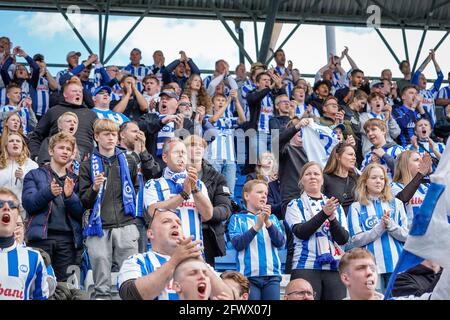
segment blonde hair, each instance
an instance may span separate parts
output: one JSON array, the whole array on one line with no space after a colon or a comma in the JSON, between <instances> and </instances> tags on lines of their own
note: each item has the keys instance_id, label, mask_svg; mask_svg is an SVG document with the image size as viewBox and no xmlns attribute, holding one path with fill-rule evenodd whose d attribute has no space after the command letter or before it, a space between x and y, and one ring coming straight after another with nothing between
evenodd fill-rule
<instances>
[{"instance_id":1,"label":"blonde hair","mask_svg":"<svg viewBox=\"0 0 450 320\"><path fill-rule=\"evenodd\" d=\"M347 252L343 255L339 262L338 268L339 274L342 274L348 266L352 260L363 259L370 259L375 262L375 260L371 252L363 248L354 248Z\"/></svg>"},{"instance_id":2,"label":"blonde hair","mask_svg":"<svg viewBox=\"0 0 450 320\"><path fill-rule=\"evenodd\" d=\"M375 118L372 119L368 119L370 120L366 121L363 127L363 128L366 134L370 127L371 128L375 127L379 128L382 132L386 133L387 131L387 126L385 122L385 121Z\"/></svg>"},{"instance_id":3,"label":"blonde hair","mask_svg":"<svg viewBox=\"0 0 450 320\"><path fill-rule=\"evenodd\" d=\"M264 174L262 166L262 161L265 155L271 155L273 159L273 165L269 173L268 174L269 178L274 180L278 173L278 164L275 158L274 154L268 151L264 151L260 156L257 164L255 170L256 175L256 179L260 180L264 180Z\"/></svg>"},{"instance_id":4,"label":"blonde hair","mask_svg":"<svg viewBox=\"0 0 450 320\"><path fill-rule=\"evenodd\" d=\"M24 138L20 133L10 133L7 137L6 142L1 146L0 161L0 169L3 169L7 167L9 159L9 155L7 151L7 146L9 138L9 137L14 135L20 137L23 147L22 145L22 150L17 160L17 163L21 166L23 166L29 157L30 153Z\"/></svg>"},{"instance_id":5,"label":"blonde hair","mask_svg":"<svg viewBox=\"0 0 450 320\"><path fill-rule=\"evenodd\" d=\"M57 122L57 126L59 130L60 130L62 123L66 117L70 116L74 117L77 121L78 123L79 121L78 116L73 112L68 111L68 112L63 113L62 115L58 117Z\"/></svg>"},{"instance_id":6,"label":"blonde hair","mask_svg":"<svg viewBox=\"0 0 450 320\"><path fill-rule=\"evenodd\" d=\"M115 122L111 120L107 119L97 119L94 123L93 127L94 129L94 134L98 134L105 131L112 132L119 132L119 125Z\"/></svg>"},{"instance_id":7,"label":"blonde hair","mask_svg":"<svg viewBox=\"0 0 450 320\"><path fill-rule=\"evenodd\" d=\"M355 195L356 201L364 205L368 205L369 203L367 185L367 181L370 175L370 173L373 169L378 168L382 170L384 177L384 187L382 191L381 190L380 200L384 202L389 201L393 199L393 197L389 183L386 170L384 166L383 166L378 163L370 163L364 170L358 180L355 190Z\"/></svg>"},{"instance_id":8,"label":"blonde hair","mask_svg":"<svg viewBox=\"0 0 450 320\"><path fill-rule=\"evenodd\" d=\"M191 135L187 137L183 140L183 141L186 147L187 148L194 145L199 144L201 144L204 149L208 148L207 147L207 143L206 140L201 137L197 135Z\"/></svg>"},{"instance_id":9,"label":"blonde hair","mask_svg":"<svg viewBox=\"0 0 450 320\"><path fill-rule=\"evenodd\" d=\"M318 162L312 161L310 161L306 163L302 168L299 175L298 187L299 187L302 194L304 191L304 187L301 182L302 179L305 173L310 167L315 166L319 168L322 175L322 180L323 178L323 172L321 167ZM323 183L322 182L321 190L322 192L323 184Z\"/></svg>"},{"instance_id":10,"label":"blonde hair","mask_svg":"<svg viewBox=\"0 0 450 320\"><path fill-rule=\"evenodd\" d=\"M414 153L420 155L417 151L413 150L407 150L402 152L399 156L396 161L395 171L393 179L393 182L397 182L401 183L405 185L409 183L413 178L413 177L408 168L408 163L411 157Z\"/></svg>"},{"instance_id":11,"label":"blonde hair","mask_svg":"<svg viewBox=\"0 0 450 320\"><path fill-rule=\"evenodd\" d=\"M19 118L19 128L17 132L24 136L23 131L23 126L22 121L18 113L20 111L14 110L16 111L9 112L7 116L3 122L2 121L3 127L3 133L1 137L0 147L1 145L1 147L5 144L7 143L7 139L10 133L11 134L16 132L11 132L8 126L6 125L8 121L11 117L16 116Z\"/></svg>"},{"instance_id":12,"label":"blonde hair","mask_svg":"<svg viewBox=\"0 0 450 320\"><path fill-rule=\"evenodd\" d=\"M53 150L57 143L63 142L67 142L71 144L72 148L72 151L75 151L76 141L75 137L65 132L59 132L51 137L49 141L48 149L51 150Z\"/></svg>"},{"instance_id":13,"label":"blonde hair","mask_svg":"<svg viewBox=\"0 0 450 320\"><path fill-rule=\"evenodd\" d=\"M250 193L256 185L261 184L265 185L266 187L267 188L268 188L268 184L265 180L257 179L252 179L254 180L250 180L245 183L242 190L242 199L244 202L246 206L247 204L243 194L247 193Z\"/></svg>"}]
</instances>

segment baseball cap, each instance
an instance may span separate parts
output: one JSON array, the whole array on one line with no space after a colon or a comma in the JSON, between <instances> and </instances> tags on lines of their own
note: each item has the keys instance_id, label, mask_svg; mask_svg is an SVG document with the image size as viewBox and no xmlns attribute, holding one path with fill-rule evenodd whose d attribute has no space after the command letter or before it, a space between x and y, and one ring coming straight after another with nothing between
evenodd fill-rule
<instances>
[{"instance_id":1,"label":"baseball cap","mask_svg":"<svg viewBox=\"0 0 450 320\"><path fill-rule=\"evenodd\" d=\"M380 80L376 80L372 81L372 82L370 86L370 88L377 87L382 87L384 86L384 82Z\"/></svg>"},{"instance_id":2,"label":"baseball cap","mask_svg":"<svg viewBox=\"0 0 450 320\"><path fill-rule=\"evenodd\" d=\"M334 130L338 128L342 130L342 132L345 132L346 128L344 124L343 123L339 123L339 124L332 126L331 127L332 130Z\"/></svg>"},{"instance_id":3,"label":"baseball cap","mask_svg":"<svg viewBox=\"0 0 450 320\"><path fill-rule=\"evenodd\" d=\"M36 53L33 57L33 60L36 61L44 61L44 55L43 55L39 53L37 55Z\"/></svg>"},{"instance_id":4,"label":"baseball cap","mask_svg":"<svg viewBox=\"0 0 450 320\"><path fill-rule=\"evenodd\" d=\"M66 57L66 61L67 60L72 56L77 55L79 58L81 55L81 53L76 51L72 51L68 52L68 53Z\"/></svg>"},{"instance_id":5,"label":"baseball cap","mask_svg":"<svg viewBox=\"0 0 450 320\"><path fill-rule=\"evenodd\" d=\"M159 95L159 97L162 97L164 95L169 96L167 97L173 98L177 100L179 99L178 95L174 92L170 90L166 90L162 91Z\"/></svg>"},{"instance_id":6,"label":"baseball cap","mask_svg":"<svg viewBox=\"0 0 450 320\"><path fill-rule=\"evenodd\" d=\"M96 96L99 93L104 90L108 91L109 94L111 94L112 90L109 86L101 86L97 87L94 91L92 96Z\"/></svg>"}]
</instances>

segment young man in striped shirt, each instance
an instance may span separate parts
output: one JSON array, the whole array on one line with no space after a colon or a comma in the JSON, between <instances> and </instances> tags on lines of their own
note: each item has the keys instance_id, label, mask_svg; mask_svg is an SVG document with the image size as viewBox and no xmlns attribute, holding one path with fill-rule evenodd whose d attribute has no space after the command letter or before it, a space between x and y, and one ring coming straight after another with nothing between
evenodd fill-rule
<instances>
[{"instance_id":1,"label":"young man in striped shirt","mask_svg":"<svg viewBox=\"0 0 450 320\"><path fill-rule=\"evenodd\" d=\"M171 138L164 143L162 158L167 165L161 178L149 180L145 185L144 196L144 208L146 208L148 215L153 216L157 208L176 210L177 214L181 220L183 235L187 237L192 236L194 240L202 240L202 221L207 221L211 219L213 214L213 208L206 188L203 182L197 177L197 170L193 167L187 167L187 152L186 147L180 138Z\"/></svg>"},{"instance_id":2,"label":"young man in striped shirt","mask_svg":"<svg viewBox=\"0 0 450 320\"><path fill-rule=\"evenodd\" d=\"M235 214L231 217L228 229L232 244L236 251L236 266L238 271L248 278L250 282L250 293L249 300L280 300L281 265L281 261L277 250L285 244L285 240L281 226L276 216L272 215L270 205L267 205L267 199L268 187L266 182L262 180L251 180L244 185L243 192L243 197L247 209L239 214Z\"/></svg>"},{"instance_id":3,"label":"young man in striped shirt","mask_svg":"<svg viewBox=\"0 0 450 320\"><path fill-rule=\"evenodd\" d=\"M49 291L47 280L47 271L42 257L38 251L21 245L15 241L14 232L16 228L19 214L19 201L16 195L8 189L4 188L0 188L0 300L44 300L48 299Z\"/></svg>"},{"instance_id":4,"label":"young man in striped shirt","mask_svg":"<svg viewBox=\"0 0 450 320\"><path fill-rule=\"evenodd\" d=\"M216 138L210 143L208 150L208 159L216 170L224 175L227 180L228 187L230 188L231 196L233 196L236 176L236 161L234 137L234 130L241 124L245 122L245 115L238 98L237 97L237 90L231 90L230 94L230 98L226 99L225 95L217 94L213 97L213 115L208 120L218 131ZM229 108L231 101L234 101L236 109L237 116L229 117L224 116L225 111Z\"/></svg>"},{"instance_id":5,"label":"young man in striped shirt","mask_svg":"<svg viewBox=\"0 0 450 320\"><path fill-rule=\"evenodd\" d=\"M134 48L130 53L130 64L127 65L123 70L134 76L136 79L136 87L139 93L143 93L142 92L144 88L143 81L144 77L151 73L151 72L150 68L141 63L142 56L141 51L140 49L136 48Z\"/></svg>"},{"instance_id":6,"label":"young man in striped shirt","mask_svg":"<svg viewBox=\"0 0 450 320\"><path fill-rule=\"evenodd\" d=\"M414 74L411 82L413 85L417 85L419 89L419 94L422 100L422 104L424 109L428 113L431 118L431 124L433 128L436 121L436 112L435 99L436 99L441 85L443 80L444 76L435 58L435 52L431 49L429 54L427 58ZM431 60L432 60L437 74L437 78L433 85L431 89L426 89L427 81L425 75L422 73Z\"/></svg>"},{"instance_id":7,"label":"young man in striped shirt","mask_svg":"<svg viewBox=\"0 0 450 320\"><path fill-rule=\"evenodd\" d=\"M400 146L394 143L388 143L386 140L387 127L386 123L382 120L374 118L367 121L364 125L364 130L370 143L372 144L370 151L366 154L362 163L361 172L370 162L378 162L386 168L388 176L392 180L395 168L395 160L404 149Z\"/></svg>"},{"instance_id":8,"label":"young man in striped shirt","mask_svg":"<svg viewBox=\"0 0 450 320\"><path fill-rule=\"evenodd\" d=\"M50 103L50 91L54 91L58 89L58 85L55 79L47 68L42 54L37 54L33 56L33 60L39 65L40 69L38 84L36 88L36 95L33 100L33 109L35 113L38 120L45 114L49 107Z\"/></svg>"}]
</instances>

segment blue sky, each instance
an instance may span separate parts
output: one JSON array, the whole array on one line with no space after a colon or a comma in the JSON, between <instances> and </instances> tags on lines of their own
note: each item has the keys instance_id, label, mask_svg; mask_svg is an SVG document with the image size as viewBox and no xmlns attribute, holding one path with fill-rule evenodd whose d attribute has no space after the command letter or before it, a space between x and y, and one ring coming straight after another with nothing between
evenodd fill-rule
<instances>
[{"instance_id":1,"label":"blue sky","mask_svg":"<svg viewBox=\"0 0 450 320\"><path fill-rule=\"evenodd\" d=\"M220 21L202 20L190 20L147 18L146 17L109 63L124 65L128 63L129 50L137 46L143 51L143 64L152 64L151 54L156 48L164 51L167 63L178 57L178 51L184 49L188 56L192 57L201 69L213 69L215 60L225 58L233 69L238 63L238 49ZM0 34L9 36L15 45L20 45L31 54L39 52L44 54L48 62L65 63L66 53L71 50L82 51L82 58L87 58L87 52L61 15L56 13L40 13L0 11ZM337 27L336 32L336 47L339 53L347 45L350 49L350 54L367 75L377 76L383 68L391 68L395 77L400 75L397 64L376 34L374 30L366 28L345 28ZM325 26L302 25L284 48L287 58L293 61L295 67L304 73L315 73L326 61ZM137 19L136 17L111 17L110 19L106 49L108 55ZM97 16L89 15L81 15L74 21L92 50L98 53L98 23ZM400 30L390 29L381 29L401 60L404 58L403 44ZM450 60L448 56L450 49L450 36L440 48L436 55L444 73L450 71ZM252 23L241 23L245 33L245 43L250 56L255 57L255 47ZM425 58L429 48L434 47L445 32L429 31L427 36L419 63ZM408 31L410 58L414 59L420 39L421 31ZM278 41L279 45L294 26L285 24L282 30ZM434 68L430 64L425 73L430 79L435 77ZM260 38L263 32L263 23L258 23L258 31ZM348 64L344 62L344 68L348 68ZM235 28L230 21L230 28Z\"/></svg>"}]
</instances>

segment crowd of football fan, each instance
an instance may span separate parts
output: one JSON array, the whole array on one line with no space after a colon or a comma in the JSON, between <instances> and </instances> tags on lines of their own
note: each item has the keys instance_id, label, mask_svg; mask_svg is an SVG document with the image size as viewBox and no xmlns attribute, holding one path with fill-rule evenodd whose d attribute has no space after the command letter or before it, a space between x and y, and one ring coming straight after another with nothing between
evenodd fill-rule
<instances>
[{"instance_id":1,"label":"crowd of football fan","mask_svg":"<svg viewBox=\"0 0 450 320\"><path fill-rule=\"evenodd\" d=\"M400 255L414 217L428 191L429 177L440 161L450 130L450 86L440 88L444 77L433 51L413 74L407 60L398 65L405 78L393 81L391 69L382 70L379 79L369 81L345 48L340 56L333 56L317 73L313 85L306 81L281 49L275 52L275 69L257 61L249 70L241 63L231 72L226 59L217 60L213 74L202 78L194 59L181 50L179 58L167 65L162 51L154 51L152 66L143 65L140 49L132 49L128 66L102 65L95 53L82 60L80 52L71 51L66 55L67 68L54 75L47 69L44 54L28 54L25 47L13 47L9 37L0 37L0 299L113 299L115 284L121 299L235 299L268 300L285 299L381 299ZM393 287L393 296L430 297L440 279L443 268L427 260L397 277ZM438 76L430 89L422 72L431 61ZM235 256L235 266L225 271L221 262L227 254ZM291 280L280 294L280 284L287 273ZM86 278L92 278L94 291L89 297ZM341 65L345 58L352 68L346 72ZM111 284L112 275L117 275L117 283Z\"/></svg>"}]
</instances>

